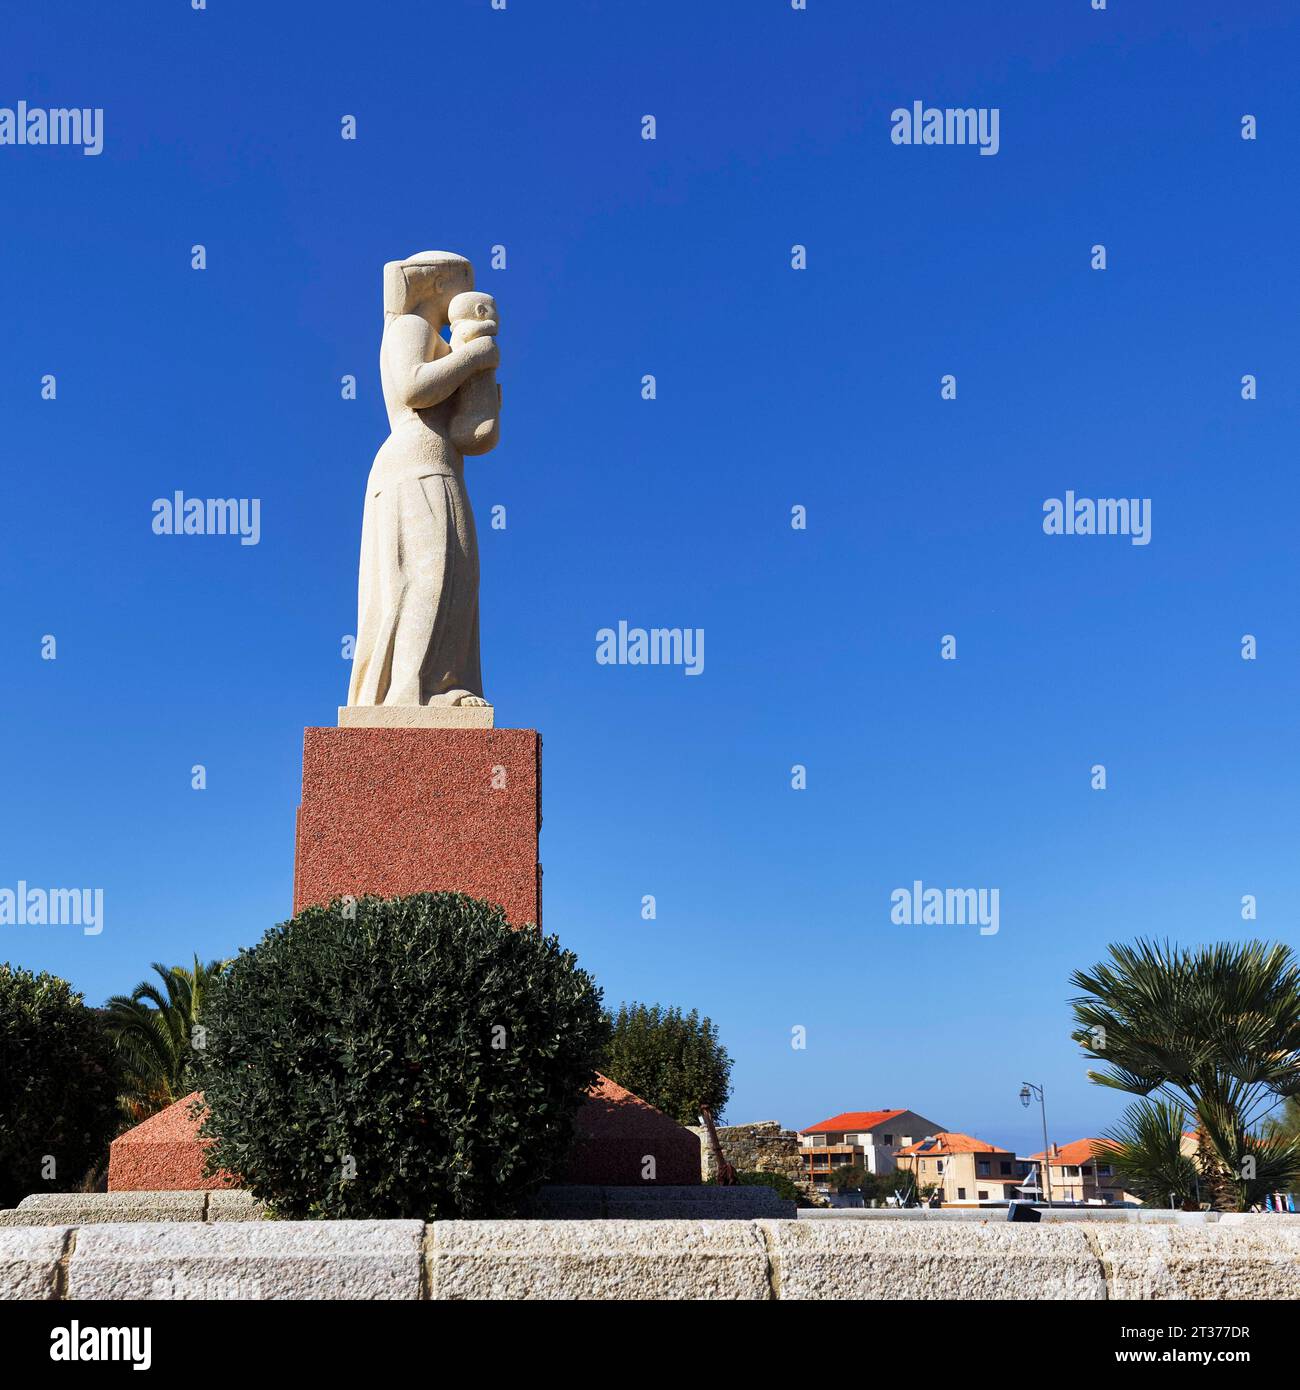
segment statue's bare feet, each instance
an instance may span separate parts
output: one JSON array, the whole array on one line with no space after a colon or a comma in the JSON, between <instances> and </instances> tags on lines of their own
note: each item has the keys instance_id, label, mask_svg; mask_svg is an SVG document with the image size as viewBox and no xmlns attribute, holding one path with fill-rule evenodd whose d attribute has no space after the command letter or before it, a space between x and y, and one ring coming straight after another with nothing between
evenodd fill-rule
<instances>
[{"instance_id":1,"label":"statue's bare feet","mask_svg":"<svg viewBox=\"0 0 1300 1390\"><path fill-rule=\"evenodd\" d=\"M472 707L487 707L491 703L483 697L472 694L469 690L455 689L433 696L428 702L429 706Z\"/></svg>"}]
</instances>

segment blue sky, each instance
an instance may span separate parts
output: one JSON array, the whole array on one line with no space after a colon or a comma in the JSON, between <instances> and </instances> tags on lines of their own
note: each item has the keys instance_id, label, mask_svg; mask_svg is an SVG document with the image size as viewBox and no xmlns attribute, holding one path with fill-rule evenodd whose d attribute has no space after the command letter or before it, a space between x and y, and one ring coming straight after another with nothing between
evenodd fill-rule
<instances>
[{"instance_id":1,"label":"blue sky","mask_svg":"<svg viewBox=\"0 0 1300 1390\"><path fill-rule=\"evenodd\" d=\"M1300 19L1292 5L983 0L921 5L775 0L543 0L340 3L113 6L50 0L6 17L0 104L103 107L105 151L0 147L0 448L4 449L0 885L102 886L106 929L0 926L0 957L65 974L95 1002L138 981L153 961L232 953L288 914L303 726L331 723L346 694L364 477L386 431L377 374L382 262L434 247L468 254L502 309L503 443L466 470L481 529L484 676L501 726L539 728L545 740L545 921L602 981L607 996L694 1006L714 1017L736 1061L730 1118L805 1125L847 1108L904 1107L1023 1152L1040 1144L1015 1095L1024 1077L1046 1085L1053 1139L1098 1133L1124 1098L1088 1084L1069 1033L1068 973L1139 933L1196 943L1259 934L1294 942L1299 898L1296 792L1296 153ZM262 542L155 536L150 504L175 492L261 499ZM618 623L705 629L706 672L596 664L595 632ZM890 111L913 103L999 108L1001 151L891 144ZM1151 498L1152 540L1044 536L1041 504L1065 494ZM998 888L1001 930L891 924L890 891L913 883ZM1257 895L1259 922L1241 922L1242 894Z\"/></svg>"}]
</instances>

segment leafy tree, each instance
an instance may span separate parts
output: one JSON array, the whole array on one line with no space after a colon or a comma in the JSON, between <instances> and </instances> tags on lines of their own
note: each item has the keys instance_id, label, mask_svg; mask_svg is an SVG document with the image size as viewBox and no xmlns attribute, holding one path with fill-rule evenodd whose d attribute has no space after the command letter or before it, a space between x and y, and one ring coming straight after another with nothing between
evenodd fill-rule
<instances>
[{"instance_id":1,"label":"leafy tree","mask_svg":"<svg viewBox=\"0 0 1300 1390\"><path fill-rule=\"evenodd\" d=\"M885 1195L892 1196L896 1190L905 1206L925 1201L941 1190L938 1184L920 1182L914 1167L885 1176L884 1181L888 1189Z\"/></svg>"},{"instance_id":2,"label":"leafy tree","mask_svg":"<svg viewBox=\"0 0 1300 1390\"><path fill-rule=\"evenodd\" d=\"M684 1015L679 1007L623 1003L611 1020L612 1036L601 1070L614 1081L684 1125L698 1125L701 1106L708 1106L718 1122L730 1096L731 1059L721 1043L714 1023L694 1010Z\"/></svg>"},{"instance_id":3,"label":"leafy tree","mask_svg":"<svg viewBox=\"0 0 1300 1390\"><path fill-rule=\"evenodd\" d=\"M373 898L306 909L245 951L213 985L203 1008L208 1045L193 1056L208 1111L201 1132L214 1140L208 1154L209 1171L226 1170L283 1217L349 1219L505 1216L564 1162L573 1141L573 1122L609 1034L599 991L572 953L534 929L512 930L501 908L460 894L428 893L389 900Z\"/></svg>"},{"instance_id":4,"label":"leafy tree","mask_svg":"<svg viewBox=\"0 0 1300 1390\"><path fill-rule=\"evenodd\" d=\"M1283 1103L1271 1113L1264 1126L1265 1133L1271 1136L1286 1138L1300 1136L1300 1096L1293 1095L1287 1097Z\"/></svg>"},{"instance_id":5,"label":"leafy tree","mask_svg":"<svg viewBox=\"0 0 1300 1390\"><path fill-rule=\"evenodd\" d=\"M230 962L214 960L203 964L195 954L193 967L151 965L161 983L144 980L128 996L116 995L108 1000L106 1022L121 1057L123 1112L135 1124L194 1090L191 1074L194 1031L209 990Z\"/></svg>"},{"instance_id":6,"label":"leafy tree","mask_svg":"<svg viewBox=\"0 0 1300 1390\"><path fill-rule=\"evenodd\" d=\"M827 1185L839 1190L850 1190L861 1191L867 1196L867 1189L875 1187L875 1176L861 1165L842 1165L833 1169L826 1178ZM873 1190L870 1195L875 1195Z\"/></svg>"},{"instance_id":7,"label":"leafy tree","mask_svg":"<svg viewBox=\"0 0 1300 1390\"><path fill-rule=\"evenodd\" d=\"M89 1171L102 1166L117 1125L115 1059L112 1044L99 1017L66 981L46 973L36 974L7 964L0 965L0 1206L9 1206L37 1191L79 1191Z\"/></svg>"},{"instance_id":8,"label":"leafy tree","mask_svg":"<svg viewBox=\"0 0 1300 1390\"><path fill-rule=\"evenodd\" d=\"M892 1202L896 1195L900 1197L904 1205L925 1199L936 1189L930 1184L919 1184L914 1170L901 1168L891 1173L873 1173L859 1165L834 1168L827 1183L838 1191L860 1191L866 1201Z\"/></svg>"},{"instance_id":9,"label":"leafy tree","mask_svg":"<svg viewBox=\"0 0 1300 1390\"><path fill-rule=\"evenodd\" d=\"M1105 1144L1094 1146L1093 1159L1110 1164L1126 1189L1140 1198L1145 1205L1195 1209L1200 1199L1199 1171L1196 1163L1183 1152L1183 1138L1187 1125L1186 1111L1177 1103L1146 1099L1129 1106L1118 1125L1104 1135Z\"/></svg>"},{"instance_id":10,"label":"leafy tree","mask_svg":"<svg viewBox=\"0 0 1300 1390\"><path fill-rule=\"evenodd\" d=\"M1266 1134L1261 1123L1280 1100L1300 1093L1300 969L1288 947L1256 941L1188 949L1138 940L1134 945L1111 945L1108 960L1070 977L1082 994L1071 1001L1076 1023L1072 1037L1103 1065L1087 1074L1093 1082L1179 1106L1195 1119L1202 1195L1220 1209L1246 1209L1269 1191L1290 1187L1300 1175L1300 1139Z\"/></svg>"}]
</instances>

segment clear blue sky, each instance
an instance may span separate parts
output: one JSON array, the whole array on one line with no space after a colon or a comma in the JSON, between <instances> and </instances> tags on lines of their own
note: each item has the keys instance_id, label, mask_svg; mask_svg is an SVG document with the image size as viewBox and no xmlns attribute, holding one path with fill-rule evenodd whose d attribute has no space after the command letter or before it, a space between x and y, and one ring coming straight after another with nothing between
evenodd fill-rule
<instances>
[{"instance_id":1,"label":"clear blue sky","mask_svg":"<svg viewBox=\"0 0 1300 1390\"><path fill-rule=\"evenodd\" d=\"M1258 933L1294 942L1297 917L1297 270L1300 15L1290 3L967 0L922 5L770 0L488 0L113 5L49 0L6 14L0 104L103 106L105 152L0 147L0 434L4 455L0 885L102 886L106 928L0 927L0 957L66 974L95 1003L164 962L232 953L288 914L303 726L330 723L346 693L364 476L386 431L377 377L382 262L432 247L468 254L502 307L503 443L467 469L482 541L484 671L499 725L539 728L545 739L545 919L617 1000L670 1001L711 1014L736 1060L731 1118L806 1125L843 1109L898 1106L1026 1152L1038 1123L1015 1099L1023 1077L1046 1084L1054 1139L1093 1134L1116 1118L1124 1098L1089 1085L1069 1035L1068 973L1139 933L1198 943ZM262 543L153 535L151 502L175 492L262 499ZM595 664L595 633L618 622L705 628L706 673ZM890 890L914 881L1000 889L1001 931L890 924ZM1152 498L1153 541L1044 536L1041 503L1065 493ZM891 144L890 111L913 103L1000 108L1001 152ZM1242 374L1258 374L1259 400L1240 399Z\"/></svg>"}]
</instances>

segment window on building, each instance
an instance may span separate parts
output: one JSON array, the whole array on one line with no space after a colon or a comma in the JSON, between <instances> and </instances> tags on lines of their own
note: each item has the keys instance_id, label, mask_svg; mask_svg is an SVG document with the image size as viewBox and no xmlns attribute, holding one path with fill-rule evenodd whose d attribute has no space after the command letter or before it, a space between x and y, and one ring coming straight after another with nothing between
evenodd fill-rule
<instances>
[{"instance_id":1,"label":"window on building","mask_svg":"<svg viewBox=\"0 0 1300 1390\"><path fill-rule=\"evenodd\" d=\"M986 1177L991 1176L991 1165L989 1160L979 1160L977 1163L977 1176L981 1176Z\"/></svg>"},{"instance_id":2,"label":"window on building","mask_svg":"<svg viewBox=\"0 0 1300 1390\"><path fill-rule=\"evenodd\" d=\"M977 1190L977 1198L982 1201L988 1200L988 1192L985 1190Z\"/></svg>"},{"instance_id":3,"label":"window on building","mask_svg":"<svg viewBox=\"0 0 1300 1390\"><path fill-rule=\"evenodd\" d=\"M966 1189L963 1187L958 1187L957 1192L957 1200L965 1200L966 1196Z\"/></svg>"},{"instance_id":4,"label":"window on building","mask_svg":"<svg viewBox=\"0 0 1300 1390\"><path fill-rule=\"evenodd\" d=\"M1005 1176L1012 1176L1012 1165L1010 1161L999 1161L1000 1175Z\"/></svg>"},{"instance_id":5,"label":"window on building","mask_svg":"<svg viewBox=\"0 0 1300 1390\"><path fill-rule=\"evenodd\" d=\"M1091 1167L1084 1167L1082 1170L1083 1177L1088 1178L1092 1178L1093 1174L1093 1171Z\"/></svg>"},{"instance_id":6,"label":"window on building","mask_svg":"<svg viewBox=\"0 0 1300 1390\"><path fill-rule=\"evenodd\" d=\"M1100 1178L1108 1178L1112 1176L1112 1166L1109 1164L1099 1164L1097 1167L1097 1173Z\"/></svg>"},{"instance_id":7,"label":"window on building","mask_svg":"<svg viewBox=\"0 0 1300 1390\"><path fill-rule=\"evenodd\" d=\"M889 1134L885 1134L883 1137L883 1142L885 1146L892 1146L893 1142L893 1136Z\"/></svg>"}]
</instances>

